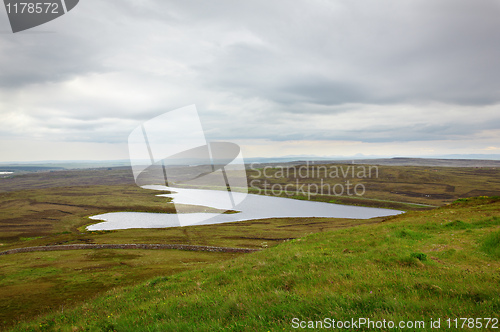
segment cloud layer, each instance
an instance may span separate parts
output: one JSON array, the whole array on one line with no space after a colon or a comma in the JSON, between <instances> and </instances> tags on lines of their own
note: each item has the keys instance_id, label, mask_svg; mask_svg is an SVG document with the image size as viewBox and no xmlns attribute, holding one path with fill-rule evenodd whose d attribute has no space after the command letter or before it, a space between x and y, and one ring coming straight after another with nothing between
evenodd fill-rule
<instances>
[{"instance_id":1,"label":"cloud layer","mask_svg":"<svg viewBox=\"0 0 500 332\"><path fill-rule=\"evenodd\" d=\"M209 140L244 140L250 147L289 141L318 142L363 142L390 146L394 143L440 141L444 152L455 145L467 145L469 151L500 146L500 3L495 0L475 2L461 0L377 1L265 1L109 1L85 0L67 15L37 28L10 35L6 13L0 16L0 88L0 140L23 140L115 144L125 143L129 132L143 121L169 110L195 103L199 109Z\"/></svg>"}]
</instances>

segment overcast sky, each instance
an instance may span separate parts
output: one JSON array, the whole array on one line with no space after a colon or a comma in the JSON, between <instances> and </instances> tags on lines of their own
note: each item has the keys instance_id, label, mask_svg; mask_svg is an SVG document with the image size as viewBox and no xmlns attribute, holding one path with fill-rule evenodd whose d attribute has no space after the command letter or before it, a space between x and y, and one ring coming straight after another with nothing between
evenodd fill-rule
<instances>
[{"instance_id":1,"label":"overcast sky","mask_svg":"<svg viewBox=\"0 0 500 332\"><path fill-rule=\"evenodd\" d=\"M93 159L106 160L128 158L127 139L131 131L145 121L170 110L196 103L208 140L234 142L242 145L244 157L272 157L288 155L351 156L356 154L396 156L480 153L500 155L500 0L383 0L375 1L339 0L249 1L82 0L73 10L58 19L24 32L12 34L4 6L0 10L0 161Z\"/></svg>"}]
</instances>

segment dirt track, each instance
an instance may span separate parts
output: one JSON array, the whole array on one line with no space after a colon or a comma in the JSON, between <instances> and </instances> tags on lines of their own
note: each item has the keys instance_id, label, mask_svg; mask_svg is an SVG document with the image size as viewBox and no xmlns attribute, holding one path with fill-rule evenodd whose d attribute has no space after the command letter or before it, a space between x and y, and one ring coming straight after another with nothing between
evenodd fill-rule
<instances>
[{"instance_id":1,"label":"dirt track","mask_svg":"<svg viewBox=\"0 0 500 332\"><path fill-rule=\"evenodd\" d=\"M193 245L171 244L75 244L71 245L53 245L32 247L28 247L12 249L0 252L1 255L30 252L43 251L77 250L88 249L146 249L150 250L167 249L172 249L194 251L224 252L247 253L258 251L261 249L237 248L202 246Z\"/></svg>"}]
</instances>

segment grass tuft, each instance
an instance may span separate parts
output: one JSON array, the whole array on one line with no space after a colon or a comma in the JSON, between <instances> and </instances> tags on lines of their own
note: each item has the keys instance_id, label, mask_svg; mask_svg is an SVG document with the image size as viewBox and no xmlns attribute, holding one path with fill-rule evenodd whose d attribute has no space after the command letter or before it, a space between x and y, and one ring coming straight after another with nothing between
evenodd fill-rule
<instances>
[{"instance_id":1,"label":"grass tuft","mask_svg":"<svg viewBox=\"0 0 500 332\"><path fill-rule=\"evenodd\" d=\"M417 253L413 252L415 253L411 253L410 256L411 258L415 258L421 261L422 261L422 262L427 260L427 255L423 253L419 252Z\"/></svg>"},{"instance_id":2,"label":"grass tuft","mask_svg":"<svg viewBox=\"0 0 500 332\"><path fill-rule=\"evenodd\" d=\"M481 250L490 255L497 258L500 258L500 229L499 231L493 232L487 235L482 242L481 246Z\"/></svg>"}]
</instances>

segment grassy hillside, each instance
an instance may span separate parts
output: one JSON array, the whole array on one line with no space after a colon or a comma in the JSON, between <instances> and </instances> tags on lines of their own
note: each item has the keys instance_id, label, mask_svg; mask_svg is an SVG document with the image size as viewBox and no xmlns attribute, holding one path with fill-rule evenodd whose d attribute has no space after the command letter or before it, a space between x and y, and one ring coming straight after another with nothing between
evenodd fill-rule
<instances>
[{"instance_id":1,"label":"grassy hillside","mask_svg":"<svg viewBox=\"0 0 500 332\"><path fill-rule=\"evenodd\" d=\"M419 213L409 212L403 217L366 220L353 220L329 218L293 218L260 220L216 225L163 229L136 229L107 232L87 232L83 227L91 222L87 216L114 211L174 212L173 205L167 199L156 197L157 192L139 188L133 182L129 169L101 169L36 173L0 179L0 249L78 243L109 244L132 243L171 243L233 247L262 248L274 256L274 246L297 246L298 251L309 252L308 257L325 255L322 251L304 247L299 238L312 234L377 223L419 222L420 215L433 220L443 214L443 222L476 220L497 216L485 207L497 209L499 204L490 199L473 200L453 206L451 212L443 212L446 208ZM248 254L197 253L174 250L81 250L62 252L41 252L0 256L0 328L31 319L35 316L53 310L67 312L68 308L78 305L112 289L118 292L121 287L135 285L153 277L177 275L177 273L227 261ZM309 199L339 203L416 210L430 208L412 204L419 203L438 206L467 195L497 194L499 185L499 169L460 168L393 167L380 166L378 178L361 179L368 189L364 197L312 195ZM258 177L256 170L248 170L249 181L267 179L270 185L296 183L295 177L284 178L275 174L279 169L268 169L269 177ZM416 264L431 265L445 261L438 256L415 250L411 252L416 260L405 257ZM323 246L327 252L342 251L341 257L354 257L358 252L346 244L355 244L362 248L354 234L341 249ZM479 255L495 256L497 239L493 235L485 240ZM489 232L493 226L479 227L458 223L450 226L465 232ZM318 182L317 174L308 169L309 177L299 177L299 185ZM303 275L308 265L304 262L300 265L282 268L298 270L290 276ZM207 211L205 207L185 206L186 211ZM351 266L367 264L362 260L353 260ZM94 330L106 330L108 325L95 325ZM259 252L245 257L269 257ZM394 253L383 253L382 263ZM426 253L427 260L419 261L420 253ZM385 238L372 238L383 246ZM464 208L464 217L453 216ZM402 243L394 242L396 254ZM306 283L303 287L303 294L311 286ZM80 326L97 323L81 321ZM332 281L344 280L331 276ZM252 192L265 188L257 186ZM216 298L215 292L206 296ZM339 179L330 179L333 185ZM307 197L296 195L300 200ZM402 237L409 236L404 230ZM289 257L283 253L280 257ZM429 239L436 239L433 234Z\"/></svg>"},{"instance_id":2,"label":"grassy hillside","mask_svg":"<svg viewBox=\"0 0 500 332\"><path fill-rule=\"evenodd\" d=\"M391 218L381 223L313 234L283 243L265 250L173 275L156 278L137 286L113 290L98 298L71 309L64 309L29 323L21 323L13 331L274 331L293 330L292 322L309 321L322 321L326 318L344 321L361 318L418 324L423 320L425 328L408 330L431 330L429 321L441 319L441 328L447 326L446 319L459 319L457 324L462 325L461 317L500 319L500 300L498 291L500 284L500 198L481 197L461 200L451 205L428 211L415 211ZM488 330L493 330L494 320L489 322Z\"/></svg>"},{"instance_id":3,"label":"grassy hillside","mask_svg":"<svg viewBox=\"0 0 500 332\"><path fill-rule=\"evenodd\" d=\"M176 250L85 250L24 253L0 256L0 327L11 325L16 322L30 319L40 313L73 305L87 299L92 298L106 290L142 282L152 277L168 275L195 268L211 262L223 261L244 254L208 252L195 252ZM82 234L63 234L23 239L22 243L14 243L18 247L43 246L49 244L88 243L102 244L145 243L184 244L232 247L267 248L291 239L302 237L308 234L380 222L384 218L377 218L370 220L355 220L328 218L284 218L187 227L159 229L134 229L118 231L94 232L86 232Z\"/></svg>"},{"instance_id":4,"label":"grassy hillside","mask_svg":"<svg viewBox=\"0 0 500 332\"><path fill-rule=\"evenodd\" d=\"M3 256L0 257L0 331L20 321L27 321L38 315L54 310L62 310L93 298L98 294L114 288L137 284L151 278L163 275L168 275L236 257L234 253L214 253L171 250L104 250L83 250L23 253Z\"/></svg>"}]
</instances>

